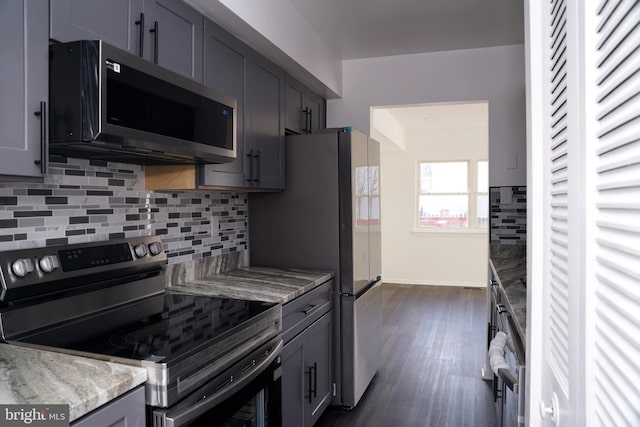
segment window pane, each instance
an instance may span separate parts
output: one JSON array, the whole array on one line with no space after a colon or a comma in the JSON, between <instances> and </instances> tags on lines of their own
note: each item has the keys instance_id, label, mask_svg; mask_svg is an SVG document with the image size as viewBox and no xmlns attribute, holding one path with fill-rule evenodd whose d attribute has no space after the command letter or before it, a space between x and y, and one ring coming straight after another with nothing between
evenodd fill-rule
<instances>
[{"instance_id":1,"label":"window pane","mask_svg":"<svg viewBox=\"0 0 640 427\"><path fill-rule=\"evenodd\" d=\"M466 193L468 189L467 168L468 162L437 162L433 163L420 163L420 193Z\"/></svg>"},{"instance_id":2,"label":"window pane","mask_svg":"<svg viewBox=\"0 0 640 427\"><path fill-rule=\"evenodd\" d=\"M419 216L418 227L422 228L443 227L464 228L468 227L468 196L464 195L421 195L419 198Z\"/></svg>"},{"instance_id":3,"label":"window pane","mask_svg":"<svg viewBox=\"0 0 640 427\"><path fill-rule=\"evenodd\" d=\"M478 228L488 228L489 217L489 210L488 195L477 195L477 224Z\"/></svg>"},{"instance_id":4,"label":"window pane","mask_svg":"<svg viewBox=\"0 0 640 427\"><path fill-rule=\"evenodd\" d=\"M488 192L488 161L478 161L478 175L477 180L478 186L477 191L484 193Z\"/></svg>"}]
</instances>

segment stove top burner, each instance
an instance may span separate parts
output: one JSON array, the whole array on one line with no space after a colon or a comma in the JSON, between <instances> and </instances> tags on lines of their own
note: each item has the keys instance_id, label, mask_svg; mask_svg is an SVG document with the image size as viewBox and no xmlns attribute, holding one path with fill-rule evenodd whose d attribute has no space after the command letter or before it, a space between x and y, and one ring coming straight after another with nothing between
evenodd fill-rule
<instances>
[{"instance_id":1,"label":"stove top burner","mask_svg":"<svg viewBox=\"0 0 640 427\"><path fill-rule=\"evenodd\" d=\"M87 353L103 354L121 358L141 360L168 360L214 339L219 339L227 333L249 321L276 304L269 303L203 296L164 293L131 306L126 306L84 319L80 323L74 322L34 335L20 339L21 342L66 349ZM76 332L78 328L96 332L89 335L80 335ZM114 319L123 319L123 323L114 322Z\"/></svg>"}]
</instances>

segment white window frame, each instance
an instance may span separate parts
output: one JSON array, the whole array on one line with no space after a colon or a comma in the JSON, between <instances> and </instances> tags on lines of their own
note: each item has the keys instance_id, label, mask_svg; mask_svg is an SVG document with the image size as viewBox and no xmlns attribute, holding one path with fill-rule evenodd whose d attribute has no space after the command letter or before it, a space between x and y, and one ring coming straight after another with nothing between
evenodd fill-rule
<instances>
[{"instance_id":1,"label":"white window frame","mask_svg":"<svg viewBox=\"0 0 640 427\"><path fill-rule=\"evenodd\" d=\"M480 192L477 190L478 184L478 162L489 161L484 158L466 158L464 159L428 160L420 160L416 162L415 199L415 204L413 212L414 227L413 231L416 233L453 234L479 234L484 235L488 234L489 225L483 228L478 226L477 213L477 198L481 195L488 195L489 187L486 192ZM464 228L458 227L420 227L419 224L419 200L421 195L430 195L428 194L449 195L466 195L468 198L468 226ZM421 164L426 163L453 163L455 162L463 162L467 163L467 192L447 193L421 193L420 182Z\"/></svg>"}]
</instances>

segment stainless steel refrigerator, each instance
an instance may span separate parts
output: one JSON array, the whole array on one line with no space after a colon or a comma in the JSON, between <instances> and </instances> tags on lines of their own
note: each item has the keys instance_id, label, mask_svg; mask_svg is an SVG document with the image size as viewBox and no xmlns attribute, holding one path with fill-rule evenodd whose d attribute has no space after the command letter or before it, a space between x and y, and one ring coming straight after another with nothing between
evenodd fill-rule
<instances>
[{"instance_id":1,"label":"stainless steel refrigerator","mask_svg":"<svg viewBox=\"0 0 640 427\"><path fill-rule=\"evenodd\" d=\"M286 137L286 191L272 194L251 194L249 200L249 244L251 265L331 270L335 272L335 363L336 393L332 405L355 407L380 366L382 346L380 197L380 151L378 142L353 128L336 128L309 135L291 135Z\"/></svg>"}]
</instances>

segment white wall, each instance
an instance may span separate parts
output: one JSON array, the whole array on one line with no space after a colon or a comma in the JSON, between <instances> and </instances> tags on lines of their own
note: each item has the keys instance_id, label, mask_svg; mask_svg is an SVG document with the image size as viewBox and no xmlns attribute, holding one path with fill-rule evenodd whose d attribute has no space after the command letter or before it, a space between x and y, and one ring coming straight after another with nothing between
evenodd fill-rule
<instances>
[{"instance_id":1,"label":"white wall","mask_svg":"<svg viewBox=\"0 0 640 427\"><path fill-rule=\"evenodd\" d=\"M489 150L490 172L489 182L491 186L526 185L525 77L523 44L485 48L343 61L343 99L332 99L327 101L327 123L329 127L342 126L353 126L365 132L370 133L370 107L377 106L447 102L489 101ZM517 165L507 163L516 156Z\"/></svg>"},{"instance_id":2,"label":"white wall","mask_svg":"<svg viewBox=\"0 0 640 427\"><path fill-rule=\"evenodd\" d=\"M484 160L487 155L487 128L435 129L421 131L410 131L406 133L406 150L381 151L382 236L382 274L386 282L393 283L449 285L470 286L486 286L488 247L487 234L437 233L415 232L417 164L421 160Z\"/></svg>"}]
</instances>

